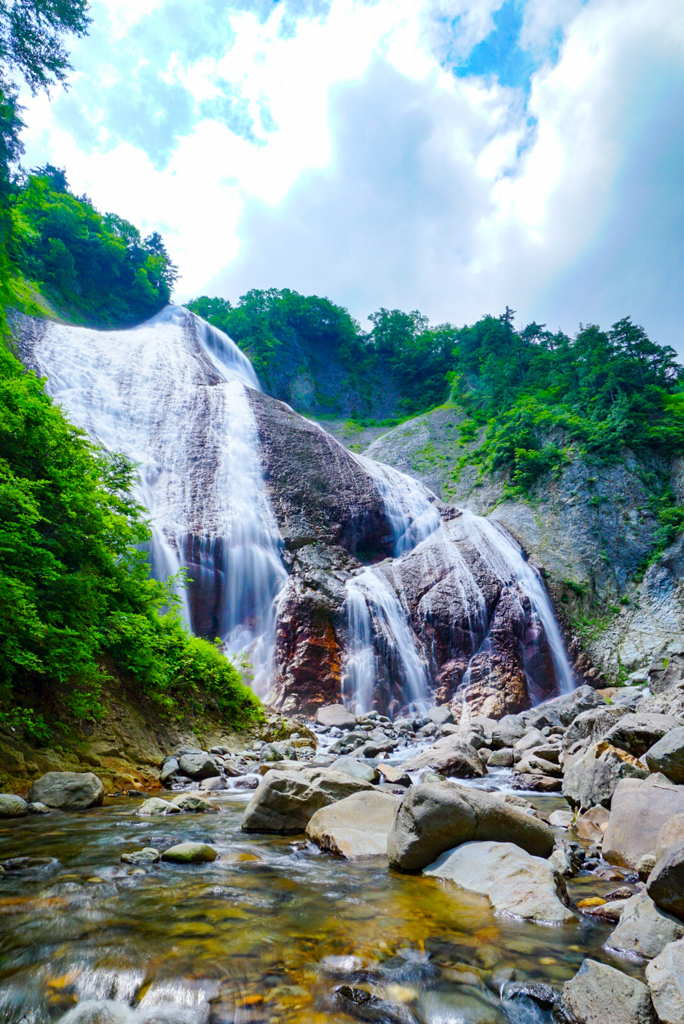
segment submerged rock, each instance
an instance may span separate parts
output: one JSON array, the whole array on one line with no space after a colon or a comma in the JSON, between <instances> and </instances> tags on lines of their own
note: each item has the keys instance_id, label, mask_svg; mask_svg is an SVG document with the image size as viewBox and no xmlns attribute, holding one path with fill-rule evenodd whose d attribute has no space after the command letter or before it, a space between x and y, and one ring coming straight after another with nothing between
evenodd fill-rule
<instances>
[{"instance_id":1,"label":"submerged rock","mask_svg":"<svg viewBox=\"0 0 684 1024\"><path fill-rule=\"evenodd\" d=\"M150 847L146 847L139 850L121 854L121 861L128 864L137 866L155 863L160 860L160 853L156 848Z\"/></svg>"},{"instance_id":2,"label":"submerged rock","mask_svg":"<svg viewBox=\"0 0 684 1024\"><path fill-rule=\"evenodd\" d=\"M533 855L550 856L554 845L554 835L548 825L498 796L462 786L429 783L409 788L400 805L388 839L388 855L391 866L404 871L418 871L430 864L442 853L466 842L477 841L512 842Z\"/></svg>"},{"instance_id":3,"label":"submerged rock","mask_svg":"<svg viewBox=\"0 0 684 1024\"><path fill-rule=\"evenodd\" d=\"M392 825L399 800L397 796L374 790L354 794L320 809L311 818L306 829L307 836L322 849L350 860L374 856L387 856L387 836Z\"/></svg>"},{"instance_id":4,"label":"submerged rock","mask_svg":"<svg viewBox=\"0 0 684 1024\"><path fill-rule=\"evenodd\" d=\"M177 863L191 863L189 864L212 862L216 860L217 854L216 850L208 844L196 842L186 842L175 845L162 853L161 860Z\"/></svg>"},{"instance_id":5,"label":"submerged rock","mask_svg":"<svg viewBox=\"0 0 684 1024\"><path fill-rule=\"evenodd\" d=\"M92 772L81 773L69 772L49 772L33 783L29 793L29 801L33 803L41 803L48 807L66 810L82 810L102 805L104 797L104 786L100 779Z\"/></svg>"},{"instance_id":6,"label":"submerged rock","mask_svg":"<svg viewBox=\"0 0 684 1024\"><path fill-rule=\"evenodd\" d=\"M281 832L297 832L304 831L313 814L321 808L363 790L372 790L372 784L341 773L324 768L309 768L296 772L272 770L264 776L246 808L242 823L243 831Z\"/></svg>"},{"instance_id":7,"label":"submerged rock","mask_svg":"<svg viewBox=\"0 0 684 1024\"><path fill-rule=\"evenodd\" d=\"M567 897L565 885L547 860L533 856L512 843L489 842L468 842L444 853L434 862L423 870L423 875L449 880L466 890L487 896L494 910L532 921L559 924L574 920L575 916L566 905Z\"/></svg>"}]
</instances>

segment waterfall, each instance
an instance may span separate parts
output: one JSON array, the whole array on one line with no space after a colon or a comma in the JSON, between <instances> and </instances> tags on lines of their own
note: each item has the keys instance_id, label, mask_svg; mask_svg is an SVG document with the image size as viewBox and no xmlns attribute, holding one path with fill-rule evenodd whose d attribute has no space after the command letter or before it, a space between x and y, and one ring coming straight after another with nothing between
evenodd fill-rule
<instances>
[{"instance_id":1,"label":"waterfall","mask_svg":"<svg viewBox=\"0 0 684 1024\"><path fill-rule=\"evenodd\" d=\"M493 652L486 596L462 554L461 546L474 548L481 563L498 582L503 593L529 598L529 632L547 637L558 692L571 692L575 682L551 604L538 571L527 562L519 545L498 524L468 512L461 512L448 531L440 515L435 496L414 479L368 458L357 456L358 463L372 476L382 496L394 541L394 558L365 569L347 582L346 604L348 637L343 676L343 700L358 711L370 710L382 692L382 701L389 711L408 705L418 708L431 704L431 673L436 663L433 639L426 628L433 618L435 590L428 585L431 578L437 581L448 577L455 604L464 614L473 644L459 690L464 701L470 684L473 659ZM413 616L401 576L409 555L420 559L425 588ZM534 660L528 658L523 644L524 670L529 693L534 703L543 689L536 677ZM449 637L452 648L456 646L455 637ZM521 618L525 613L518 598Z\"/></svg>"},{"instance_id":2,"label":"waterfall","mask_svg":"<svg viewBox=\"0 0 684 1024\"><path fill-rule=\"evenodd\" d=\"M137 499L149 510L153 536L150 548L151 573L163 580L184 566L194 583L181 593L184 619L200 634L222 639L229 654L249 649L257 692L264 693L268 684L274 646L276 599L287 577L280 558L280 535L264 489L255 421L245 389L261 389L250 362L229 338L181 307L171 306L136 329L105 332L50 323L31 354L39 372L48 378L47 390L73 421L110 452L123 452L138 468Z\"/></svg>"}]
</instances>

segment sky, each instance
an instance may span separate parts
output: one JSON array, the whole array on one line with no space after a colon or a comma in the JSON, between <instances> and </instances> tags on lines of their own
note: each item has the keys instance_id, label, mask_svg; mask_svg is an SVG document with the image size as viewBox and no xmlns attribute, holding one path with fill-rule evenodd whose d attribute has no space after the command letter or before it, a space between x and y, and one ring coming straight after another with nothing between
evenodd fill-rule
<instances>
[{"instance_id":1,"label":"sky","mask_svg":"<svg viewBox=\"0 0 684 1024\"><path fill-rule=\"evenodd\" d=\"M65 167L73 190L89 194L98 210L115 212L147 231L160 230L180 271L177 301L208 293L235 301L250 288L285 287L329 297L362 321L378 308L418 309L435 322L466 323L511 306L520 326L532 320L573 333L581 323L608 325L629 314L655 339L684 351L684 3L675 0L275 0L93 0L90 35L71 44L73 70L68 91L53 90L51 97L24 95L26 167L49 163Z\"/></svg>"}]
</instances>

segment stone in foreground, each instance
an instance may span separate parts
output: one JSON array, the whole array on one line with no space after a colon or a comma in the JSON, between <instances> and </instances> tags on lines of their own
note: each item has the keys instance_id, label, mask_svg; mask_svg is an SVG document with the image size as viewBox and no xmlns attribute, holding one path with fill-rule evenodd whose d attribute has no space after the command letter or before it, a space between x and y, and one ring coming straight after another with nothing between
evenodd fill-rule
<instances>
[{"instance_id":1,"label":"stone in foreground","mask_svg":"<svg viewBox=\"0 0 684 1024\"><path fill-rule=\"evenodd\" d=\"M604 739L589 748L584 755L569 768L563 780L562 791L563 795L572 806L588 808L600 804L609 807L614 792L619 781L624 778L631 777L646 779L649 773L646 767L629 753L612 745Z\"/></svg>"},{"instance_id":2,"label":"stone in foreground","mask_svg":"<svg viewBox=\"0 0 684 1024\"><path fill-rule=\"evenodd\" d=\"M675 786L662 776L651 776L648 780L626 779L619 782L614 793L611 808L611 813L603 843L603 856L608 862L635 870L642 856L655 851L658 835L662 827L676 815L684 812L684 787Z\"/></svg>"},{"instance_id":3,"label":"stone in foreground","mask_svg":"<svg viewBox=\"0 0 684 1024\"><path fill-rule=\"evenodd\" d=\"M373 790L371 784L342 773L323 768L313 768L295 772L272 770L262 778L247 807L242 822L242 829L246 831L269 832L303 832L313 814L321 808L358 792Z\"/></svg>"},{"instance_id":4,"label":"stone in foreground","mask_svg":"<svg viewBox=\"0 0 684 1024\"><path fill-rule=\"evenodd\" d=\"M644 759L652 772L660 772L676 784L684 783L684 727L677 727L668 732L645 753Z\"/></svg>"},{"instance_id":5,"label":"stone in foreground","mask_svg":"<svg viewBox=\"0 0 684 1024\"><path fill-rule=\"evenodd\" d=\"M534 856L550 857L554 844L554 834L548 825L501 798L472 788L441 783L428 783L410 788L402 800L388 838L388 855L391 866L403 871L419 871L431 864L442 853L466 842L479 841L512 842Z\"/></svg>"},{"instance_id":6,"label":"stone in foreground","mask_svg":"<svg viewBox=\"0 0 684 1024\"><path fill-rule=\"evenodd\" d=\"M564 984L561 997L554 1009L555 1017L566 1024L657 1024L648 986L607 965L587 958L573 978Z\"/></svg>"},{"instance_id":7,"label":"stone in foreground","mask_svg":"<svg viewBox=\"0 0 684 1024\"><path fill-rule=\"evenodd\" d=\"M48 772L32 784L29 794L29 802L39 802L48 807L66 810L82 810L102 805L104 797L104 786L100 779L92 772L81 773L69 772Z\"/></svg>"},{"instance_id":8,"label":"stone in foreground","mask_svg":"<svg viewBox=\"0 0 684 1024\"><path fill-rule=\"evenodd\" d=\"M647 894L642 892L632 897L625 902L619 924L609 937L606 944L614 949L648 959L656 958L669 943L684 937L684 926L681 921L662 911Z\"/></svg>"},{"instance_id":9,"label":"stone in foreground","mask_svg":"<svg viewBox=\"0 0 684 1024\"><path fill-rule=\"evenodd\" d=\"M564 884L547 860L532 856L513 843L485 842L469 842L442 854L435 862L424 869L423 875L449 880L465 890L487 896L495 911L535 922L558 924L575 920L575 916L562 900L567 898Z\"/></svg>"},{"instance_id":10,"label":"stone in foreground","mask_svg":"<svg viewBox=\"0 0 684 1024\"><path fill-rule=\"evenodd\" d=\"M217 856L216 850L208 844L195 842L185 842L174 846L166 850L162 855L162 860L175 863L190 864L212 862L216 860Z\"/></svg>"},{"instance_id":11,"label":"stone in foreground","mask_svg":"<svg viewBox=\"0 0 684 1024\"><path fill-rule=\"evenodd\" d=\"M666 946L662 953L647 966L646 975L652 999L659 1021L663 1024L680 1024L684 1019L684 938Z\"/></svg>"},{"instance_id":12,"label":"stone in foreground","mask_svg":"<svg viewBox=\"0 0 684 1024\"><path fill-rule=\"evenodd\" d=\"M647 890L650 897L661 909L678 917L684 919L684 839L666 848L661 858L655 865L649 876L647 884Z\"/></svg>"},{"instance_id":13,"label":"stone in foreground","mask_svg":"<svg viewBox=\"0 0 684 1024\"><path fill-rule=\"evenodd\" d=\"M335 727L345 730L356 728L356 719L341 703L319 708L316 712L314 721L318 724L328 728Z\"/></svg>"},{"instance_id":14,"label":"stone in foreground","mask_svg":"<svg viewBox=\"0 0 684 1024\"><path fill-rule=\"evenodd\" d=\"M29 810L27 802L22 798L13 794L0 794L0 819L22 817L27 815Z\"/></svg>"},{"instance_id":15,"label":"stone in foreground","mask_svg":"<svg viewBox=\"0 0 684 1024\"><path fill-rule=\"evenodd\" d=\"M387 855L387 839L399 801L396 795L375 791L355 794L318 810L309 821L306 830L307 836L323 850L350 860L362 858Z\"/></svg>"}]
</instances>

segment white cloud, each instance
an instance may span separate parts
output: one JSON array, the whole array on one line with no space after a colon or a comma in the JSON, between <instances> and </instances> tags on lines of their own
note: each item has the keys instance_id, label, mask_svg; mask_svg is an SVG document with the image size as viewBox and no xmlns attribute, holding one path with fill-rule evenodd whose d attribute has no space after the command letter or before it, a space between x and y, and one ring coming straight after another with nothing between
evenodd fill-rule
<instances>
[{"instance_id":1,"label":"white cloud","mask_svg":"<svg viewBox=\"0 0 684 1024\"><path fill-rule=\"evenodd\" d=\"M643 320L653 315L670 342L679 316L674 297L648 274L648 296L623 241L606 245L612 216L632 212L634 254L645 236L655 256L654 217L645 215L643 185L635 168L644 136L684 75L684 10L678 0L527 0L520 40L540 61L528 91L501 87L494 78L459 77L449 69L492 31L501 0L331 0L329 6L294 9L285 3L247 10L208 0L189 9L174 0L96 0L92 37L76 44L73 90L50 105L43 97L28 102L27 162L65 165L75 189L88 192L98 207L115 210L148 230L161 229L182 272L179 296L218 291L232 298L249 287L284 286L326 294L362 317L380 305L422 309L435 320L463 321L511 303L527 318L565 318L568 330L580 319L605 321L631 312ZM671 208L683 167L678 137L656 139L663 166L659 201ZM667 229L668 262L684 259L677 232Z\"/></svg>"}]
</instances>

